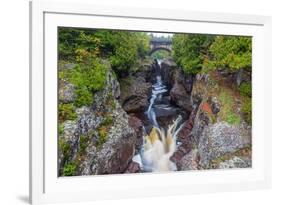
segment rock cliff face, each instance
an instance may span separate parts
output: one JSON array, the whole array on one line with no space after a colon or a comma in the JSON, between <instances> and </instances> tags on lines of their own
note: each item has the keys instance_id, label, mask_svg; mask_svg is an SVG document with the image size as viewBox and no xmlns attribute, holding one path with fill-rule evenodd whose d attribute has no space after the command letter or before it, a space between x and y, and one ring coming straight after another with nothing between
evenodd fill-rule
<instances>
[{"instance_id":1,"label":"rock cliff face","mask_svg":"<svg viewBox=\"0 0 281 205\"><path fill-rule=\"evenodd\" d=\"M206 168L212 168L212 161L224 156L224 155L229 153L233 153L235 158L238 157L234 155L238 150L249 147L251 143L251 139L249 134L247 130L242 126L236 126L230 125L225 122L219 122L212 125L207 126L204 130L198 144L198 149L200 157L200 161L199 163L201 167ZM237 167L239 164L237 162Z\"/></svg>"},{"instance_id":2,"label":"rock cliff face","mask_svg":"<svg viewBox=\"0 0 281 205\"><path fill-rule=\"evenodd\" d=\"M172 84L173 86L175 80L174 77L175 77L174 74L177 69L178 68L176 64L171 58L166 58L168 59L164 59L162 63L161 61L161 77L163 81L168 87L172 87Z\"/></svg>"},{"instance_id":3,"label":"rock cliff face","mask_svg":"<svg viewBox=\"0 0 281 205\"><path fill-rule=\"evenodd\" d=\"M191 96L193 80L193 76L184 74L184 72L176 66L174 62L170 59L166 59L168 60L163 61L161 65L162 71L162 77L166 83L167 84L171 87L170 93L171 99L171 101L181 108L188 112L192 112L192 101Z\"/></svg>"},{"instance_id":4,"label":"rock cliff face","mask_svg":"<svg viewBox=\"0 0 281 205\"><path fill-rule=\"evenodd\" d=\"M177 151L174 156L174 160L177 159L177 165L180 170L200 169L221 168L240 168L251 167L251 127L243 118L241 112L241 97L231 89L221 84L218 86L217 82L211 76L197 74L193 87L191 95L194 109L193 114L196 113L192 123L184 127L183 131L187 130L182 137L183 145L189 143L189 149L191 150L181 154Z\"/></svg>"},{"instance_id":5,"label":"rock cliff face","mask_svg":"<svg viewBox=\"0 0 281 205\"><path fill-rule=\"evenodd\" d=\"M95 157L91 158L93 159L91 170L93 174L108 174L123 173L126 169L135 152L136 135L133 129L129 126L128 121L128 117L126 113L120 109L115 111L114 116L114 121L107 133L107 139L100 149L96 153Z\"/></svg>"},{"instance_id":6,"label":"rock cliff face","mask_svg":"<svg viewBox=\"0 0 281 205\"><path fill-rule=\"evenodd\" d=\"M178 135L178 148L170 159L177 165L178 170L191 170L217 168L240 168L251 167L251 126L245 121L241 112L243 97L223 83L223 79L214 79L214 77L209 75L197 74L196 78L191 78L187 77L179 70L174 73L174 83L171 90L171 97L176 101L178 105L184 107L181 101L186 103L189 102L191 113L188 120L184 124L182 129ZM191 85L187 83L192 81Z\"/></svg>"},{"instance_id":7,"label":"rock cliff face","mask_svg":"<svg viewBox=\"0 0 281 205\"><path fill-rule=\"evenodd\" d=\"M107 174L122 173L126 170L134 154L137 140L137 135L133 128L130 127L129 122L129 117L117 100L120 98L120 88L119 83L109 68L106 78L106 86L100 91L93 96L93 102L92 106L85 106L74 109L77 116L75 120L68 120L62 123L63 129L59 136L59 168L60 166L59 174L61 175L66 167L70 167L75 170L75 175ZM69 102L76 95L71 95L69 89L63 89L62 92L63 101Z\"/></svg>"},{"instance_id":8,"label":"rock cliff face","mask_svg":"<svg viewBox=\"0 0 281 205\"><path fill-rule=\"evenodd\" d=\"M171 100L177 104L180 107L184 109L189 112L192 110L192 105L190 93L189 95L186 90L182 84L176 81L172 88L170 92Z\"/></svg>"},{"instance_id":9,"label":"rock cliff face","mask_svg":"<svg viewBox=\"0 0 281 205\"><path fill-rule=\"evenodd\" d=\"M156 74L158 69L154 61L150 60L144 60L136 69L135 67L135 72L132 72L131 75L119 79L120 85L121 94L120 97L120 103L125 111L128 113L140 113L144 112L148 105L149 101L148 102L149 97L151 94L153 78Z\"/></svg>"}]
</instances>

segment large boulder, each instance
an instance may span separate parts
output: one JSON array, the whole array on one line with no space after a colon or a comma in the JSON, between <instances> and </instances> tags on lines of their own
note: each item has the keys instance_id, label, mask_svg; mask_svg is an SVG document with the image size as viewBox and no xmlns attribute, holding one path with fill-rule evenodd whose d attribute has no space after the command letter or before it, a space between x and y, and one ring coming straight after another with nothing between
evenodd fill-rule
<instances>
[{"instance_id":1,"label":"large boulder","mask_svg":"<svg viewBox=\"0 0 281 205\"><path fill-rule=\"evenodd\" d=\"M140 165L136 162L132 161L132 163L131 161L127 168L125 172L126 173L137 173L141 172L141 170Z\"/></svg>"},{"instance_id":2,"label":"large boulder","mask_svg":"<svg viewBox=\"0 0 281 205\"><path fill-rule=\"evenodd\" d=\"M109 130L107 134L107 140L102 146L100 150L98 150L93 160L91 169L93 174L108 174L123 173L126 169L134 154L135 150L136 139L136 135L133 129L129 126L127 114L121 109L120 109L114 113L114 122Z\"/></svg>"},{"instance_id":3,"label":"large boulder","mask_svg":"<svg viewBox=\"0 0 281 205\"><path fill-rule=\"evenodd\" d=\"M176 63L170 58L168 58L164 59L161 63L161 77L163 82L168 86L172 86L172 85L174 82L174 78L173 76L175 71L177 67Z\"/></svg>"},{"instance_id":4,"label":"large boulder","mask_svg":"<svg viewBox=\"0 0 281 205\"><path fill-rule=\"evenodd\" d=\"M198 151L197 149L193 149L180 159L177 163L178 170L184 171L189 170L195 170L199 169L198 165L199 157Z\"/></svg>"},{"instance_id":5,"label":"large boulder","mask_svg":"<svg viewBox=\"0 0 281 205\"><path fill-rule=\"evenodd\" d=\"M198 146L198 150L200 155L200 160L199 164L205 168L210 168L210 162L215 159L219 158L227 153L234 153L240 149L251 146L251 136L248 130L242 125L230 125L225 122L219 122L206 127L203 132L200 138Z\"/></svg>"},{"instance_id":6,"label":"large boulder","mask_svg":"<svg viewBox=\"0 0 281 205\"><path fill-rule=\"evenodd\" d=\"M184 86L181 84L177 82L175 82L175 83L170 91L171 100L177 104L180 107L184 109L189 112L192 110L192 106L191 97L187 92Z\"/></svg>"},{"instance_id":7,"label":"large boulder","mask_svg":"<svg viewBox=\"0 0 281 205\"><path fill-rule=\"evenodd\" d=\"M191 94L192 90L195 77L193 74L189 74L183 73L185 72L181 69L176 69L174 72L173 76L172 76L174 84L176 82L177 82L183 85L185 89L188 94Z\"/></svg>"},{"instance_id":8,"label":"large boulder","mask_svg":"<svg viewBox=\"0 0 281 205\"><path fill-rule=\"evenodd\" d=\"M151 90L151 83L147 83L144 78L140 76L138 77L132 76L128 76L128 77L121 79L120 80L120 84L121 94L120 99L123 109L127 112L141 112L145 110L145 109L148 105L148 97L150 96Z\"/></svg>"}]
</instances>

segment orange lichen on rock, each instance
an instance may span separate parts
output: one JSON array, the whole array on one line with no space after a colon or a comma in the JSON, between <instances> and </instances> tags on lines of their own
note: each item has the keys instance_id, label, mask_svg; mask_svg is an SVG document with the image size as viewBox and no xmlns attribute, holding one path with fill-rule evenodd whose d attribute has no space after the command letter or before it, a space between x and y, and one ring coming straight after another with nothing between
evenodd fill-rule
<instances>
[{"instance_id":1,"label":"orange lichen on rock","mask_svg":"<svg viewBox=\"0 0 281 205\"><path fill-rule=\"evenodd\" d=\"M212 110L209 104L210 103L204 102L202 105L202 110L207 113L212 114Z\"/></svg>"}]
</instances>

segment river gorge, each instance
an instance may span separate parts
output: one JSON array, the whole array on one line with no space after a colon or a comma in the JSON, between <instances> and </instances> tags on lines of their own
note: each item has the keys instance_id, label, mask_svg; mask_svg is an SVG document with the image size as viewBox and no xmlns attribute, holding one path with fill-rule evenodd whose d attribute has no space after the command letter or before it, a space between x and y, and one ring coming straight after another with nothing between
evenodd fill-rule
<instances>
[{"instance_id":1,"label":"river gorge","mask_svg":"<svg viewBox=\"0 0 281 205\"><path fill-rule=\"evenodd\" d=\"M209 79L205 76L183 76L171 59L167 59L162 62L153 61L149 64L144 64L145 69L118 81L109 73L107 87L104 91L95 95L96 102L95 107L83 107L76 110L78 114L77 121L65 121L63 138L67 139L74 152L68 154L74 160L80 159L83 163L79 164L80 175L98 174L150 172L186 170L195 170L202 169L237 166L246 167L250 166L250 154L249 150L250 142L250 128L245 124L232 126L220 120L218 115L222 106L216 97L210 97L208 91L202 92L201 84L207 85ZM99 147L99 141L95 136L101 135L104 131L107 136L105 142ZM225 156L226 160L216 162L216 158ZM81 152L81 143L86 143L87 147ZM61 153L61 163L65 160L65 154ZM109 118L113 119L110 125L105 124ZM231 137L225 138L223 133L227 133ZM216 144L220 144L219 151ZM223 146L227 144L232 146Z\"/></svg>"},{"instance_id":2,"label":"river gorge","mask_svg":"<svg viewBox=\"0 0 281 205\"><path fill-rule=\"evenodd\" d=\"M131 65L125 64L117 68L115 63L129 60L118 55L118 62L112 53L102 56L100 60L92 60L87 50L77 49L75 59L60 60L58 64L58 76L59 80L58 95L59 99L58 110L58 176L70 176L136 173L236 168L250 168L252 164L251 154L252 150L251 137L251 90L247 87L251 81L251 71L241 68L238 72L220 68L203 71L196 70L186 71L187 68L180 65L174 53L158 59L146 54L138 58ZM119 36L130 35L124 32L110 34L102 31L99 35ZM168 46L162 49L179 49L175 43L172 48L170 39ZM203 56L196 57L196 61L185 61L188 65L195 62ZM125 48L118 52L126 52L129 56L134 50L127 52ZM97 31L89 35L95 39ZM80 37L84 38L86 34L82 32ZM196 40L202 38L195 35ZM98 42L90 42L91 46ZM66 51L65 56L71 55ZM94 40L90 37L85 40ZM101 47L97 52L105 48ZM199 64L201 70L203 65Z\"/></svg>"}]
</instances>

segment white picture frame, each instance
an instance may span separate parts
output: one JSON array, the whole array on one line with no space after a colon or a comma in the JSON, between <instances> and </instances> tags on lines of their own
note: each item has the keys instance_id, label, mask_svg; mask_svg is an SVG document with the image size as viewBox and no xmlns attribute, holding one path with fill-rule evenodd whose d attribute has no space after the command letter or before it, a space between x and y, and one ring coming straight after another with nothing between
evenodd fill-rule
<instances>
[{"instance_id":1,"label":"white picture frame","mask_svg":"<svg viewBox=\"0 0 281 205\"><path fill-rule=\"evenodd\" d=\"M270 188L271 182L271 109L264 109L271 106L271 18L264 16L195 12L180 10L171 10L115 7L111 7L89 4L40 1L30 2L30 134L30 203L39 204L54 202L68 202L136 197L159 196L226 191L236 191L265 188ZM56 114L57 64L57 26L135 30L167 32L202 33L216 34L243 35L253 36L253 140L253 167L248 169L220 170L196 171L168 173L97 176L58 178L56 173L57 163L53 161L57 156L56 138L48 136L55 136L57 131L57 123L53 119Z\"/></svg>"}]
</instances>

